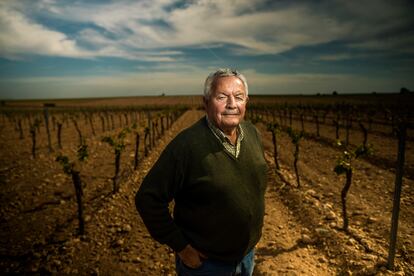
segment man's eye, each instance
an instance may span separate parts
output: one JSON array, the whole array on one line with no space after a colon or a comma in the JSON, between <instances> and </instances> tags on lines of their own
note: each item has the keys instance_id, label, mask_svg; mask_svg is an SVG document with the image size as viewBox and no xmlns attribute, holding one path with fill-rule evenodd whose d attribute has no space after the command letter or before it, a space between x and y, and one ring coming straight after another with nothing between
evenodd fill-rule
<instances>
[{"instance_id":1,"label":"man's eye","mask_svg":"<svg viewBox=\"0 0 414 276\"><path fill-rule=\"evenodd\" d=\"M228 97L224 96L218 96L217 99L221 101L226 99Z\"/></svg>"},{"instance_id":2,"label":"man's eye","mask_svg":"<svg viewBox=\"0 0 414 276\"><path fill-rule=\"evenodd\" d=\"M236 100L239 101L244 101L244 97L240 96L236 96Z\"/></svg>"}]
</instances>

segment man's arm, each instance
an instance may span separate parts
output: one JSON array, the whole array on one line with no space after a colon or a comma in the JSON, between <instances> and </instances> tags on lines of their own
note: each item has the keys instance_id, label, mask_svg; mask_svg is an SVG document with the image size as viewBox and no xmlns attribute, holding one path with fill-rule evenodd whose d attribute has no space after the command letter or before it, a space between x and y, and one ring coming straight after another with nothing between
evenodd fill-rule
<instances>
[{"instance_id":1,"label":"man's arm","mask_svg":"<svg viewBox=\"0 0 414 276\"><path fill-rule=\"evenodd\" d=\"M152 237L160 243L166 244L176 252L184 264L192 268L196 268L202 265L202 259L208 259L206 256L193 247L189 243L171 217L169 210L169 204L181 188L185 171L185 163L183 160L186 156L185 148L179 148L173 141L167 147L144 179L135 197L136 207Z\"/></svg>"},{"instance_id":2,"label":"man's arm","mask_svg":"<svg viewBox=\"0 0 414 276\"><path fill-rule=\"evenodd\" d=\"M144 179L135 197L136 207L152 237L161 243L167 245L177 252L182 251L189 243L173 220L169 211L169 204L177 193L181 185L183 176L182 168L182 164L174 152L174 148L171 143L162 153L157 161Z\"/></svg>"}]
</instances>

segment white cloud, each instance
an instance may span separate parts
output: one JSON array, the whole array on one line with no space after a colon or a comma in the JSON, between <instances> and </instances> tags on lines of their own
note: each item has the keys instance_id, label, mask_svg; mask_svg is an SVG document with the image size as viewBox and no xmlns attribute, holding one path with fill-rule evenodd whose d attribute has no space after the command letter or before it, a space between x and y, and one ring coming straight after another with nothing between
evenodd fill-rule
<instances>
[{"instance_id":1,"label":"white cloud","mask_svg":"<svg viewBox=\"0 0 414 276\"><path fill-rule=\"evenodd\" d=\"M313 45L338 40L358 40L374 36L401 26L407 23L404 17L400 18L404 8L397 5L391 5L381 1L369 2L363 9L360 4L350 4L346 2L338 1L334 4L322 4L316 7L310 4L299 4L260 11L255 11L255 6L263 1L234 1L230 3L217 0L192 2L183 8L175 9L169 14L162 10L166 2L162 1L150 6L137 4L129 5L129 10L125 10L122 5L118 6L124 17L113 16L113 12L107 15L104 10L98 18L105 18L107 22L111 22L109 31L116 26L118 31L126 28L132 33L122 38L130 45L135 45L142 48L195 46L204 44L225 43L238 45L245 48L240 53L248 54L279 53L300 46ZM140 22L140 20L162 20L168 24L170 28L165 28ZM374 9L379 11L375 14L369 11ZM104 26L99 19L96 23ZM141 13L134 12L139 9Z\"/></svg>"},{"instance_id":2,"label":"white cloud","mask_svg":"<svg viewBox=\"0 0 414 276\"><path fill-rule=\"evenodd\" d=\"M0 34L3 38L1 52L9 54L30 53L79 57L110 56L132 59L139 59L165 61L174 61L175 57L168 54L155 56L151 54L147 56L146 50L185 47L195 47L203 45L228 44L237 46L233 53L251 55L280 53L301 46L306 46L335 41L350 41L355 44L368 46L369 41L374 41L378 35L391 32L396 28L401 28L412 22L404 6L386 1L368 1L363 4L352 1L332 1L291 3L287 2L273 3L276 7L264 9L266 1L233 0L229 1L213 0L188 1L185 5L176 6L177 0L115 1L111 3L58 2L51 0L43 0L35 2L26 1L24 5L19 5L11 1L6 1L0 6L2 26ZM49 26L43 26L29 19L34 13L47 18L62 20L84 24L93 25L98 28L86 27L69 38L63 33L51 30ZM401 43L392 43L392 47L401 47ZM13 32L17 32L17 37L12 36Z\"/></svg>"},{"instance_id":3,"label":"white cloud","mask_svg":"<svg viewBox=\"0 0 414 276\"><path fill-rule=\"evenodd\" d=\"M85 57L89 55L86 51L82 50L76 45L76 41L69 39L65 34L47 29L43 26L30 21L18 12L1 8L0 11L0 54L4 56L16 56L21 53L30 53L44 55L66 56L77 57Z\"/></svg>"},{"instance_id":4,"label":"white cloud","mask_svg":"<svg viewBox=\"0 0 414 276\"><path fill-rule=\"evenodd\" d=\"M21 3L17 3L10 1L0 3L0 56L13 59L20 59L22 54L30 54L84 58L90 58L107 56L146 61L163 62L169 62L174 61L176 56L182 53L178 51L155 51L141 50L135 47L128 47L127 43L123 43L115 39L110 39L94 29L86 28L79 32L75 38L70 38L62 32L55 31L28 18L24 13L28 8ZM54 14L64 17L73 15L78 16L80 21L88 22L89 18L94 16L90 14L90 10L60 7L54 6L55 1L48 0L44 0L37 3L37 8L47 12L49 15ZM114 10L109 6L104 6L103 13L97 13L94 23L103 27L108 26L112 29L117 30L118 21L124 18L126 11L131 12L126 5L118 9L114 3ZM104 18L106 14L107 10L109 20L105 23ZM89 46L88 48L80 47L79 44ZM127 28L121 24L118 29ZM74 13L66 13L69 11ZM118 15L115 17L110 15Z\"/></svg>"},{"instance_id":5,"label":"white cloud","mask_svg":"<svg viewBox=\"0 0 414 276\"><path fill-rule=\"evenodd\" d=\"M169 28L164 28L153 25L149 25L136 21L127 20L123 22L117 21L118 24L128 28L133 34L125 37L128 44L143 48L152 47L171 47L194 46L206 44L224 43L240 46L246 49L244 53L252 54L277 53L291 49L297 46L310 45L333 40L341 37L342 29L333 21L324 32L320 32L321 25L325 25L327 19L323 16L319 16L304 6L287 7L279 10L267 11L261 11L239 14L239 10L253 9L252 2L245 5L234 5L221 1L197 1L181 9L176 9L169 13L158 12L154 18L144 18L150 20L162 20L168 24ZM132 18L127 16L124 18Z\"/></svg>"}]
</instances>

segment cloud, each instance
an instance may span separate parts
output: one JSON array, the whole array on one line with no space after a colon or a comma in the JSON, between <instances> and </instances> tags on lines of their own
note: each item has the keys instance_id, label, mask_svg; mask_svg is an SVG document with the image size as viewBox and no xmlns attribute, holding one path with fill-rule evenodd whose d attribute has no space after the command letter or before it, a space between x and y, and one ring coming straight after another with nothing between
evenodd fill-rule
<instances>
[{"instance_id":1,"label":"cloud","mask_svg":"<svg viewBox=\"0 0 414 276\"><path fill-rule=\"evenodd\" d=\"M7 1L0 4L0 40L1 44L0 55L10 58L18 58L23 54L30 54L73 57L78 58L109 57L117 57L127 59L156 62L172 62L182 52L160 49L162 45L157 34L157 26L140 23L136 20L157 20L157 14L167 16L161 7L173 3L169 1L144 1L131 3L123 2L100 5L85 4L63 5L51 0L43 0L35 3L27 2L25 4ZM83 23L85 27L69 37L62 31L56 31L29 18L35 15L52 20L63 20L69 23ZM86 24L91 24L99 28L91 28ZM153 51L154 47L161 50Z\"/></svg>"},{"instance_id":2,"label":"cloud","mask_svg":"<svg viewBox=\"0 0 414 276\"><path fill-rule=\"evenodd\" d=\"M28 53L35 54L74 57L85 57L89 55L87 52L79 48L74 40L70 39L63 33L48 29L41 25L30 21L20 13L16 11L4 9L4 5L0 7L0 55L8 57L17 56L22 53Z\"/></svg>"},{"instance_id":3,"label":"cloud","mask_svg":"<svg viewBox=\"0 0 414 276\"><path fill-rule=\"evenodd\" d=\"M245 53L259 53L280 52L290 48L290 44L283 41L282 37L277 37L276 23L274 22L276 19L274 12L264 12L252 14L240 15L236 15L225 9L216 11L214 8L208 5L200 5L195 7L191 6L184 10L175 10L168 19L169 23L176 32L170 33L164 33L162 44L171 43L178 46L189 45L198 45L220 43L236 45L250 51ZM269 31L272 27L275 31ZM191 25L186 23L191 21ZM268 34L263 32L269 32Z\"/></svg>"},{"instance_id":4,"label":"cloud","mask_svg":"<svg viewBox=\"0 0 414 276\"><path fill-rule=\"evenodd\" d=\"M251 55L264 54L275 54L283 52L299 47L313 45L335 41L361 41L385 34L391 35L393 30L405 27L413 22L405 7L396 3L391 4L385 1L372 1L364 2L364 7L359 3L346 1L322 2L318 4L307 2L288 5L266 6L266 1L235 1L202 0L189 2L183 6L172 8L169 13L164 9L168 6L174 5L174 1L132 2L122 2L98 8L92 17L88 17L91 22L120 37L119 41L132 47L143 48L184 47L215 44L219 43L236 46L234 53ZM82 14L80 10L76 13ZM79 20L85 17L81 16Z\"/></svg>"},{"instance_id":5,"label":"cloud","mask_svg":"<svg viewBox=\"0 0 414 276\"><path fill-rule=\"evenodd\" d=\"M220 44L230 48L230 53L240 55L278 54L300 47L339 41L358 47L370 47L385 36L396 43L389 43L390 48L400 49L404 40L403 36L398 37L393 34L396 30L404 34L408 26L412 26L414 21L410 15L405 1L367 1L363 3L352 1L284 2L286 1L271 2L263 0L231 0L227 1L215 0L180 1L176 0L157 0L98 2L65 2L49 0L34 1L26 1L19 5L11 1L6 1L0 6L2 27L0 31L2 45L1 54L6 55L25 53L79 57L98 57L107 56L150 61L175 61L176 56L168 52L158 55L151 54L147 51L205 46ZM79 29L70 35L63 29L59 31L53 30L53 20L65 21L67 24L76 23ZM49 19L50 26L45 26L33 20L37 16ZM14 31L18 34L15 38Z\"/></svg>"},{"instance_id":6,"label":"cloud","mask_svg":"<svg viewBox=\"0 0 414 276\"><path fill-rule=\"evenodd\" d=\"M247 54L258 54L279 53L298 46L309 45L330 41L341 37L342 31L336 22L319 14L315 14L311 8L302 4L295 6L289 6L274 10L255 10L255 6L259 5L261 1L235 1L231 2L215 1L195 1L181 8L172 9L169 13L165 12L166 1L156 2L154 6L146 6L140 3L128 4L128 10L121 4L111 6L111 12L102 8L95 12L95 16L89 17L90 21L110 32L116 32L124 44L141 48L184 47L215 44L219 43L238 46L240 53ZM113 9L118 9L123 16L119 16ZM320 32L321 26L326 26L326 31ZM82 15L76 20L85 20ZM331 22L328 26L327 21Z\"/></svg>"},{"instance_id":7,"label":"cloud","mask_svg":"<svg viewBox=\"0 0 414 276\"><path fill-rule=\"evenodd\" d=\"M174 51L164 50L152 51L131 46L116 39L111 39L94 29L85 27L75 35L70 37L63 32L56 31L38 23L31 19L26 15L28 7L11 1L0 3L0 56L12 59L21 59L22 55L28 54L82 58L109 57L117 57L127 59L156 62L168 62L175 61L175 57L182 53L179 51ZM37 2L36 8L46 12L49 17L62 16L62 17L74 15L78 16L78 20L87 22L90 15L90 10L80 9L82 7L72 8L60 7L54 6L56 1L44 1ZM126 27L121 24L118 29L116 28L118 20L123 17L123 10L131 12L127 6L119 7L115 5L114 10L109 6L103 6L103 11L94 17L94 23L115 31ZM108 22L102 19L108 13ZM86 46L81 48L80 44Z\"/></svg>"},{"instance_id":8,"label":"cloud","mask_svg":"<svg viewBox=\"0 0 414 276\"><path fill-rule=\"evenodd\" d=\"M99 32L93 29L83 29L77 36L78 40L84 44L95 50L90 50L91 56L98 57L116 57L133 60L147 61L158 62L169 62L176 61L176 57L182 55L182 51L172 50L160 50L138 49L125 44L121 44L114 40L110 39Z\"/></svg>"}]
</instances>

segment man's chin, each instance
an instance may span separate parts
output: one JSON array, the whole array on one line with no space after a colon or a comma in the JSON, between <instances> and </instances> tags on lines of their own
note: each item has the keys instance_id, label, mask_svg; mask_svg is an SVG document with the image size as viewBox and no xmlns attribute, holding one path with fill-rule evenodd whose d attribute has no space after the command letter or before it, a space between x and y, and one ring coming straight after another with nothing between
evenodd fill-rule
<instances>
[{"instance_id":1,"label":"man's chin","mask_svg":"<svg viewBox=\"0 0 414 276\"><path fill-rule=\"evenodd\" d=\"M236 120L225 120L222 122L222 126L226 128L234 128L238 126L240 122L240 120L238 119Z\"/></svg>"}]
</instances>

